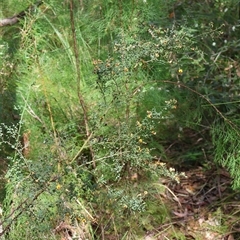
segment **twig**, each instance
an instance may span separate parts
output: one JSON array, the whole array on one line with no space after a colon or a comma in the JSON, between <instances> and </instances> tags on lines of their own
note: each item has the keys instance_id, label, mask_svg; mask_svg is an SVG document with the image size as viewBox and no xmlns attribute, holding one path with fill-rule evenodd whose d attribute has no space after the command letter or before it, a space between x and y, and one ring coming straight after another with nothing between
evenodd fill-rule
<instances>
[{"instance_id":1,"label":"twig","mask_svg":"<svg viewBox=\"0 0 240 240\"><path fill-rule=\"evenodd\" d=\"M92 133L84 143L73 159L71 160L70 164L72 164L78 157L81 153L82 151L86 146L88 142L89 142L92 135Z\"/></svg>"},{"instance_id":2,"label":"twig","mask_svg":"<svg viewBox=\"0 0 240 240\"><path fill-rule=\"evenodd\" d=\"M75 199L76 201L85 212L90 218L93 222L97 222L96 221L94 218L89 212L82 204L76 197Z\"/></svg>"},{"instance_id":3,"label":"twig","mask_svg":"<svg viewBox=\"0 0 240 240\"><path fill-rule=\"evenodd\" d=\"M24 101L27 107L27 109L26 109L29 114L35 119L37 120L46 128L45 124L36 114L27 102L27 101L23 95L21 93L22 98Z\"/></svg>"}]
</instances>

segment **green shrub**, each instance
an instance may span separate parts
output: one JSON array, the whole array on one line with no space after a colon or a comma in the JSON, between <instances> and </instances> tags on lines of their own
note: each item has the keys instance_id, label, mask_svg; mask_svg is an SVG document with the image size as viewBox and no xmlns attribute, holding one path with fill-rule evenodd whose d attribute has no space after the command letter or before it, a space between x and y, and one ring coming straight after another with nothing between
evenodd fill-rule
<instances>
[{"instance_id":1,"label":"green shrub","mask_svg":"<svg viewBox=\"0 0 240 240\"><path fill-rule=\"evenodd\" d=\"M189 8L184 1L174 6L175 1L120 1L94 1L90 3L83 1L83 6L74 8L75 30L66 4L51 0L39 14L23 21L18 41L19 47L13 56L11 64L7 55L1 64L1 84L4 93L11 88L6 79L10 78L14 84L11 106L15 105L20 117L18 124L10 124L2 117L4 123L0 129L0 140L1 152L9 153L9 167L7 177L4 226L9 228L8 239L58 239L56 229L63 222L80 229L86 229L85 238L108 235L117 238L134 239L168 220L169 214L167 207L161 200L161 193L166 189L159 183L161 175L179 183L179 174L173 167L169 168L162 161L170 161L166 148L180 142L190 145L190 150L185 152L178 148L176 163L181 159L190 159L190 163L196 162L202 164L206 144L198 146L198 140L210 141L208 133L195 140L189 140L193 135L187 136L187 130L199 133L212 129L213 143L216 147L215 156L216 161L227 167L234 178L234 187L239 188L238 155L238 141L239 132L237 127L238 97L238 74L230 75L238 70L237 40L238 26L225 45L221 45L222 32L226 26L231 27L237 22L225 15L221 4L227 1L217 1L215 6L207 5L206 11L210 13L210 24L198 14L196 19L190 19L191 13L206 10L197 2L193 2ZM213 17L211 10L219 11L219 19L223 22L229 20L225 25L219 25ZM30 147L20 141L21 137L27 133ZM174 9L176 17L172 19L168 16ZM8 51L4 41L2 54ZM217 50L212 42L220 45Z\"/></svg>"}]
</instances>

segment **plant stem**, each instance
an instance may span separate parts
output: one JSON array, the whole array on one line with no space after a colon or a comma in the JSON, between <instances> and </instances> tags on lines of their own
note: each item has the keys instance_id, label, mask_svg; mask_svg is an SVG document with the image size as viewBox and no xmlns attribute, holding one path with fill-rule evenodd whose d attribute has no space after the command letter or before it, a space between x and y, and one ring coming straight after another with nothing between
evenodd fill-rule
<instances>
[{"instance_id":1,"label":"plant stem","mask_svg":"<svg viewBox=\"0 0 240 240\"><path fill-rule=\"evenodd\" d=\"M83 111L85 128L87 138L89 138L91 136L91 132L89 126L88 114L86 104L84 100L84 98L81 92L81 74L80 63L79 52L77 44L76 31L74 18L73 5L73 0L69 0L70 17L72 34L73 43L73 47L75 59L77 80L77 91L78 97L81 107ZM91 146L89 146L91 157L92 157L93 165L94 169L96 167L94 159L94 155L93 150Z\"/></svg>"}]
</instances>

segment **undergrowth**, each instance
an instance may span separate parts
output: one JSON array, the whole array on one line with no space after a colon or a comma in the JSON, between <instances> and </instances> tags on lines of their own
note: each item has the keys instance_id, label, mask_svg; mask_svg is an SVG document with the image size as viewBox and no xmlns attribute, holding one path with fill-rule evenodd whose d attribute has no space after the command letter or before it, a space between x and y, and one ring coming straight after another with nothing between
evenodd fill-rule
<instances>
[{"instance_id":1,"label":"undergrowth","mask_svg":"<svg viewBox=\"0 0 240 240\"><path fill-rule=\"evenodd\" d=\"M210 31L216 32L219 26L209 26L201 19L185 21L188 15L182 16L182 22L178 19L171 19L165 11L174 1L167 3L162 2L164 8L160 9L158 2L136 1L93 1L90 5L84 1L59 4L52 0L47 3L33 16L29 16L21 22L17 50L12 56L10 60L6 54L8 47L4 41L0 51L6 56L3 60L0 83L4 94L11 90L11 85L6 82L9 77L14 83L14 98L11 105L17 112L16 120L0 126L0 145L3 152L8 155L9 167L6 176L6 195L4 203L4 219L3 223L5 239L57 239L67 234L84 239L140 239L145 233L170 220L170 211L161 196L166 189L159 180L161 176L178 183L183 174L168 165L171 159L168 149L182 155L172 161L184 160L179 166L189 161L191 165L204 165L206 151L212 151L211 147L216 145L215 158L216 162L226 166L234 178L233 187L239 188L238 154L239 148L237 141L239 134L235 112L237 112L236 101L239 92L234 87L239 80L236 76L232 77L233 83L227 86L219 71L237 60L220 56L232 48L235 40L217 50L206 42L207 37L201 33L199 26ZM195 146L203 139L204 143L190 151L181 150L187 145ZM212 37L220 41L221 36L213 33ZM197 3L191 8L195 11L199 7ZM231 68L239 69L235 62ZM231 89L231 95L226 94L227 89ZM230 70L224 72L226 78ZM219 91L219 86L227 87ZM209 50L211 57L205 54ZM1 107L7 105L1 101ZM180 148L171 148L174 144ZM6 122L2 116L1 122ZM223 101L226 105L219 105ZM208 147L206 142L212 145Z\"/></svg>"}]
</instances>

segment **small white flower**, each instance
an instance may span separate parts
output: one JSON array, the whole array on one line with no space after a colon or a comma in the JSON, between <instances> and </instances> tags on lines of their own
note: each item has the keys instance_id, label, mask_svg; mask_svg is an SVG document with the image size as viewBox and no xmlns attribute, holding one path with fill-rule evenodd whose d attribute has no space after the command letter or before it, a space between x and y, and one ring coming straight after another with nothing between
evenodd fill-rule
<instances>
[{"instance_id":1,"label":"small white flower","mask_svg":"<svg viewBox=\"0 0 240 240\"><path fill-rule=\"evenodd\" d=\"M228 10L228 8L225 8L224 10L225 14Z\"/></svg>"},{"instance_id":2,"label":"small white flower","mask_svg":"<svg viewBox=\"0 0 240 240\"><path fill-rule=\"evenodd\" d=\"M212 46L216 46L216 42L214 42L213 41Z\"/></svg>"},{"instance_id":3,"label":"small white flower","mask_svg":"<svg viewBox=\"0 0 240 240\"><path fill-rule=\"evenodd\" d=\"M226 38L224 41L225 45L227 42Z\"/></svg>"},{"instance_id":4,"label":"small white flower","mask_svg":"<svg viewBox=\"0 0 240 240\"><path fill-rule=\"evenodd\" d=\"M235 31L236 27L234 26L232 26L232 31Z\"/></svg>"}]
</instances>

